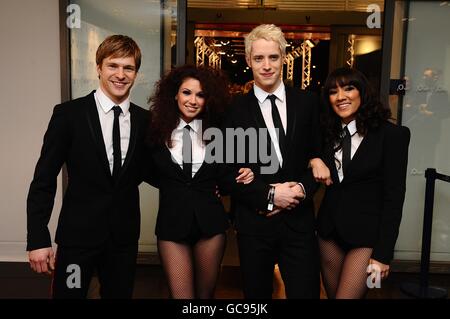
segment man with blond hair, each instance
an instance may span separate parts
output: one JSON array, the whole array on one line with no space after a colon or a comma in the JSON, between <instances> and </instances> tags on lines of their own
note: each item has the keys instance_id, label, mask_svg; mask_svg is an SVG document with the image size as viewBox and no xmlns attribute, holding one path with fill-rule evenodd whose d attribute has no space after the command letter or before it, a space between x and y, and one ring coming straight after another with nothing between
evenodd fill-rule
<instances>
[{"instance_id":1,"label":"man with blond hair","mask_svg":"<svg viewBox=\"0 0 450 319\"><path fill-rule=\"evenodd\" d=\"M41 152L27 198L27 247L31 267L36 273L53 273L52 298L86 298L92 274L96 271L101 286L100 293L102 298L132 298L140 225L139 193L138 189L141 179L145 150L143 141L148 123L147 111L130 102L129 95L141 63L141 52L134 39L121 35L114 35L105 39L97 49L96 59L99 88L88 95L56 106L45 135ZM68 181L59 218L55 241L58 245L56 256L53 252L48 224L52 211L57 184L57 177L64 162L67 168Z\"/></svg>"},{"instance_id":2,"label":"man with blond hair","mask_svg":"<svg viewBox=\"0 0 450 319\"><path fill-rule=\"evenodd\" d=\"M280 27L266 24L255 28L245 37L245 49L247 65L253 70L254 86L249 92L235 99L226 118L225 128L256 128L259 133L263 128L268 130L271 147L275 151L279 166L275 174L260 174L254 178L259 179L273 187L268 197L267 212L255 212L243 203L235 202L236 223L241 270L243 275L244 294L246 298L272 298L274 265L278 264L284 283L287 298L318 298L320 288L317 244L314 227L313 196L317 186L309 167L309 161L319 156L318 101L314 95L297 89L285 87L282 81L282 67L286 52L286 41ZM239 164L251 168L257 175L265 161L259 159L257 163ZM248 158L250 147L246 147L244 158Z\"/></svg>"}]
</instances>

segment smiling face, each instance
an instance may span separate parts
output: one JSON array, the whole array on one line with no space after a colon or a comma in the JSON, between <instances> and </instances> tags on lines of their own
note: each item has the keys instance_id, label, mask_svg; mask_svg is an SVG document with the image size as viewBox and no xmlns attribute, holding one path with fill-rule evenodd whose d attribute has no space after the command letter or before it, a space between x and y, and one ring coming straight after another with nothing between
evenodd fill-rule
<instances>
[{"instance_id":1,"label":"smiling face","mask_svg":"<svg viewBox=\"0 0 450 319\"><path fill-rule=\"evenodd\" d=\"M252 70L255 84L266 92L271 93L276 90L281 82L282 59L283 57L278 43L272 40L258 39L252 43L250 54L245 57L248 65Z\"/></svg>"},{"instance_id":2,"label":"smiling face","mask_svg":"<svg viewBox=\"0 0 450 319\"><path fill-rule=\"evenodd\" d=\"M178 92L175 98L177 100L178 108L180 112L180 116L186 123L190 123L194 119L203 111L205 103L205 96L200 83L197 79L191 78L185 78L179 88Z\"/></svg>"},{"instance_id":3,"label":"smiling face","mask_svg":"<svg viewBox=\"0 0 450 319\"><path fill-rule=\"evenodd\" d=\"M356 114L361 104L361 99L359 90L354 86L350 84L342 87L337 84L336 83L336 87L329 90L329 101L334 111L341 119L346 125L353 120L356 116Z\"/></svg>"},{"instance_id":4,"label":"smiling face","mask_svg":"<svg viewBox=\"0 0 450 319\"><path fill-rule=\"evenodd\" d=\"M97 71L100 82L100 87L105 94L114 102L118 104L122 103L128 96L136 78L137 72L134 57L114 58L108 57L104 59L100 65L97 65Z\"/></svg>"}]
</instances>

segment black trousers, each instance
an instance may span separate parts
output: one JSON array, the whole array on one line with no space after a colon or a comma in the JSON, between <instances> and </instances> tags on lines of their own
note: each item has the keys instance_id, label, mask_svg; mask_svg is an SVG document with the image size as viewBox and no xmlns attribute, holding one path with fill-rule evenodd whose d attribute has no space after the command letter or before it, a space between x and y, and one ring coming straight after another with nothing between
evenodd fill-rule
<instances>
[{"instance_id":1,"label":"black trousers","mask_svg":"<svg viewBox=\"0 0 450 319\"><path fill-rule=\"evenodd\" d=\"M111 241L109 241L102 245L97 247L76 247L58 246L56 257L56 262L52 285L52 297L56 299L82 299L86 298L90 282L93 275L96 271L100 284L100 294L102 298L107 299L128 299L132 297L135 275L138 243L127 245L120 245Z\"/></svg>"},{"instance_id":2,"label":"black trousers","mask_svg":"<svg viewBox=\"0 0 450 319\"><path fill-rule=\"evenodd\" d=\"M238 242L241 270L243 277L243 288L245 298L254 299L271 299L273 291L273 277L274 267L277 262L285 287L286 297L290 299L297 298L302 298L315 299L320 297L320 271L317 239L314 231L302 233L295 232L286 225L284 223L276 234L269 236L253 236L242 234L238 234Z\"/></svg>"}]
</instances>

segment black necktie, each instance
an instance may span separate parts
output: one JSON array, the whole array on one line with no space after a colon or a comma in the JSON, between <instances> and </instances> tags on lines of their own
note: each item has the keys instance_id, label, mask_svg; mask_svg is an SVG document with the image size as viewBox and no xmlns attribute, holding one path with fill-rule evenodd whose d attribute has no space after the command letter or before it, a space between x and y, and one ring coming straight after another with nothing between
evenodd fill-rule
<instances>
[{"instance_id":1,"label":"black necktie","mask_svg":"<svg viewBox=\"0 0 450 319\"><path fill-rule=\"evenodd\" d=\"M120 114L122 111L120 107L116 105L112 108L114 112L113 133L112 138L113 136L113 172L112 174L114 179L116 180L119 176L122 163L122 158L120 140L120 133L119 118Z\"/></svg>"},{"instance_id":2,"label":"black necktie","mask_svg":"<svg viewBox=\"0 0 450 319\"><path fill-rule=\"evenodd\" d=\"M344 176L345 176L349 163L350 165L351 157L351 135L349 131L347 126L345 126L343 130L342 149L342 165Z\"/></svg>"},{"instance_id":3,"label":"black necktie","mask_svg":"<svg viewBox=\"0 0 450 319\"><path fill-rule=\"evenodd\" d=\"M282 154L284 153L285 141L285 134L282 123L281 119L276 103L275 104L276 96L274 95L269 95L268 98L271 102L272 109L272 117L274 125L275 128L278 129L278 139L280 150Z\"/></svg>"},{"instance_id":4,"label":"black necktie","mask_svg":"<svg viewBox=\"0 0 450 319\"><path fill-rule=\"evenodd\" d=\"M184 172L189 178L192 178L192 140L190 135L190 131L191 127L187 125L183 128L182 145L183 170Z\"/></svg>"}]
</instances>

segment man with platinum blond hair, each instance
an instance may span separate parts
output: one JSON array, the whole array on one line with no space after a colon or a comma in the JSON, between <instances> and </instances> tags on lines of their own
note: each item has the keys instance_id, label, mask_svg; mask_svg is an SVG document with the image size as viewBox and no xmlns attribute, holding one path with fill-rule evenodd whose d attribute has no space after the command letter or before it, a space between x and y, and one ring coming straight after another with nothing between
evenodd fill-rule
<instances>
[{"instance_id":1,"label":"man with platinum blond hair","mask_svg":"<svg viewBox=\"0 0 450 319\"><path fill-rule=\"evenodd\" d=\"M235 203L236 221L240 261L243 278L244 294L246 298L271 298L273 290L273 273L275 264L278 264L284 283L287 298L319 298L320 289L318 255L316 237L314 227L313 195L317 187L315 180L309 167L310 160L319 157L318 100L314 94L284 86L282 79L282 67L286 52L286 41L280 28L272 24L264 24L253 29L245 38L246 62L253 72L254 86L248 93L237 97L233 102L226 119L226 128L254 128L259 132L261 128L267 129L269 138L268 148L275 150L278 169L274 174L259 174L264 164L260 159L255 163L242 164L257 174L256 179L260 179L272 186L268 198L267 211L257 213L238 201ZM249 146L247 145L245 157L248 158Z\"/></svg>"}]
</instances>

